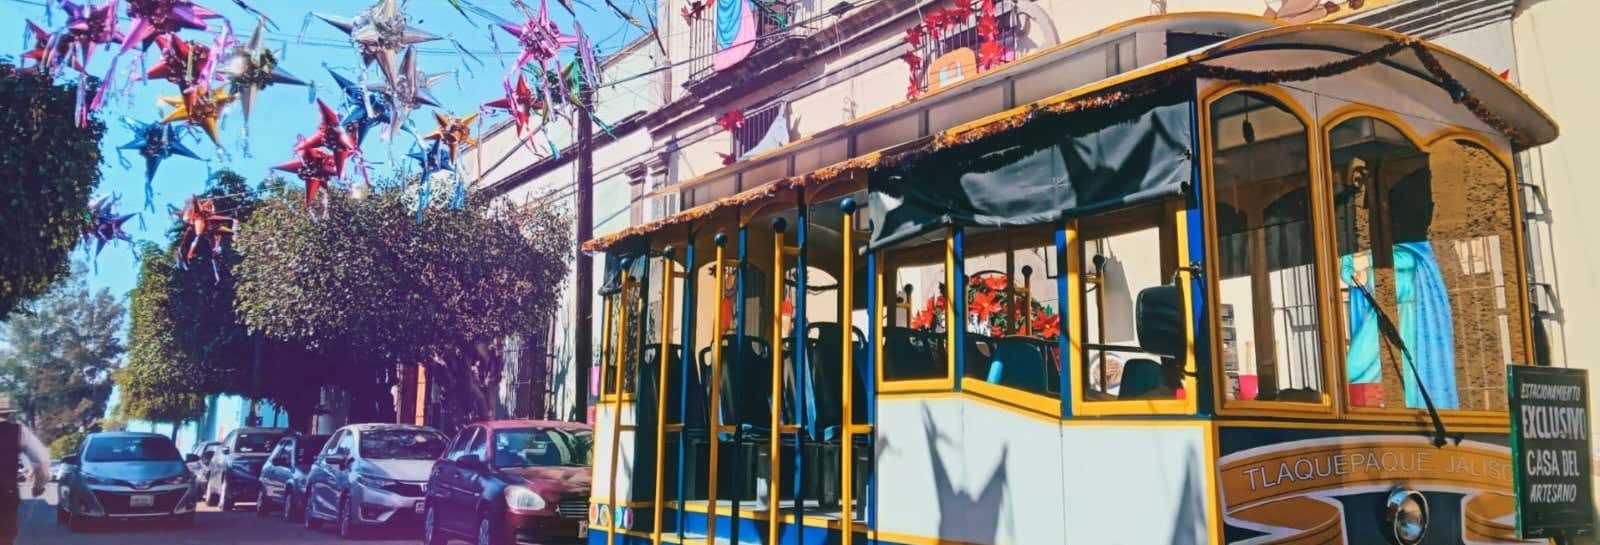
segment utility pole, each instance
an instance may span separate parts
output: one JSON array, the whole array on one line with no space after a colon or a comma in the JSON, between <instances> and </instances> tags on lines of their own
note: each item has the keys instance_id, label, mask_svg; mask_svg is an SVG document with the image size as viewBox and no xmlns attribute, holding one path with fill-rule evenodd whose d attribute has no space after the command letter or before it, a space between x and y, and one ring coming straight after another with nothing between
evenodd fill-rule
<instances>
[{"instance_id":1,"label":"utility pole","mask_svg":"<svg viewBox=\"0 0 1600 545\"><path fill-rule=\"evenodd\" d=\"M579 115L577 142L578 147L576 193L576 277L575 367L574 420L587 421L590 369L593 363L592 298L594 294L592 257L581 249L581 244L593 238L593 160L591 115L590 108L594 90L585 82L581 90L577 108Z\"/></svg>"}]
</instances>

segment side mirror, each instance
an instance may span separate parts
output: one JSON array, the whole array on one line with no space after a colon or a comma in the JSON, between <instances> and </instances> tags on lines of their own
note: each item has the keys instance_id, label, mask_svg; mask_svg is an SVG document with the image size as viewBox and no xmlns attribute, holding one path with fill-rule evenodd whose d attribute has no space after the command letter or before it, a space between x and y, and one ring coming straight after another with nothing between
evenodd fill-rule
<instances>
[{"instance_id":1,"label":"side mirror","mask_svg":"<svg viewBox=\"0 0 1600 545\"><path fill-rule=\"evenodd\" d=\"M79 465L80 461L80 456L76 454L73 454L62 457L60 461L64 465Z\"/></svg>"},{"instance_id":2,"label":"side mirror","mask_svg":"<svg viewBox=\"0 0 1600 545\"><path fill-rule=\"evenodd\" d=\"M1168 357L1179 357L1185 353L1186 343L1185 313L1182 291L1178 285L1164 285L1144 289L1139 292L1136 304L1136 328L1140 347L1147 352Z\"/></svg>"},{"instance_id":3,"label":"side mirror","mask_svg":"<svg viewBox=\"0 0 1600 545\"><path fill-rule=\"evenodd\" d=\"M477 454L466 454L456 458L456 463L459 467L476 470L486 467L484 462Z\"/></svg>"},{"instance_id":4,"label":"side mirror","mask_svg":"<svg viewBox=\"0 0 1600 545\"><path fill-rule=\"evenodd\" d=\"M231 454L231 448L227 447L221 447L220 451L222 455L227 455Z\"/></svg>"},{"instance_id":5,"label":"side mirror","mask_svg":"<svg viewBox=\"0 0 1600 545\"><path fill-rule=\"evenodd\" d=\"M200 461L200 457L192 453L185 456L185 463L196 463Z\"/></svg>"}]
</instances>

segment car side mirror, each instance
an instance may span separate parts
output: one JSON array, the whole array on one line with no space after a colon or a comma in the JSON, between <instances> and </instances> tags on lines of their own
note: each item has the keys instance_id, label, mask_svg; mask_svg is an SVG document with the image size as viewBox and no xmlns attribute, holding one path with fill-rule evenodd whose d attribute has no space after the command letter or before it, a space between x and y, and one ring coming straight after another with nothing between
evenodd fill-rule
<instances>
[{"instance_id":1,"label":"car side mirror","mask_svg":"<svg viewBox=\"0 0 1600 545\"><path fill-rule=\"evenodd\" d=\"M200 461L200 457L192 453L185 456L185 463L195 463Z\"/></svg>"},{"instance_id":2,"label":"car side mirror","mask_svg":"<svg viewBox=\"0 0 1600 545\"><path fill-rule=\"evenodd\" d=\"M289 463L287 458L282 456L272 458L272 464L276 466L284 467L288 467Z\"/></svg>"},{"instance_id":3,"label":"car side mirror","mask_svg":"<svg viewBox=\"0 0 1600 545\"><path fill-rule=\"evenodd\" d=\"M71 455L68 455L61 458L61 463L64 465L78 465L80 462L80 456L75 454Z\"/></svg>"},{"instance_id":4,"label":"car side mirror","mask_svg":"<svg viewBox=\"0 0 1600 545\"><path fill-rule=\"evenodd\" d=\"M456 458L456 464L460 467L474 470L484 468L486 463L476 454L466 454Z\"/></svg>"},{"instance_id":5,"label":"car side mirror","mask_svg":"<svg viewBox=\"0 0 1600 545\"><path fill-rule=\"evenodd\" d=\"M220 449L221 454L226 455L232 454L231 453L231 448L227 447L224 447Z\"/></svg>"}]
</instances>

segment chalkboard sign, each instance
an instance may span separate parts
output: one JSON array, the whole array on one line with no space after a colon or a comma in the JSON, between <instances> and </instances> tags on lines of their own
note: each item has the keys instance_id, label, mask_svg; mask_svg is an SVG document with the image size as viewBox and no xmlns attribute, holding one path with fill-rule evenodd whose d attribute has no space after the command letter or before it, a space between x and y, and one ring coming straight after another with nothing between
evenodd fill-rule
<instances>
[{"instance_id":1,"label":"chalkboard sign","mask_svg":"<svg viewBox=\"0 0 1600 545\"><path fill-rule=\"evenodd\" d=\"M1513 365L1507 367L1511 420L1511 444L1515 486L1518 536L1525 539L1570 536L1591 532L1594 524L1591 485L1591 451L1586 370L1578 369Z\"/></svg>"}]
</instances>

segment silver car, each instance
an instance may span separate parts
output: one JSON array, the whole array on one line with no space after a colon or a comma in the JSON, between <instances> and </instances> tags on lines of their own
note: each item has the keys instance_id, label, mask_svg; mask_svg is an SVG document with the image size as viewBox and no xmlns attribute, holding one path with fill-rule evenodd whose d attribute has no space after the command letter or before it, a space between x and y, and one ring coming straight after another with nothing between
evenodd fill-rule
<instances>
[{"instance_id":1,"label":"silver car","mask_svg":"<svg viewBox=\"0 0 1600 545\"><path fill-rule=\"evenodd\" d=\"M433 429L419 426L386 424L357 424L341 428L333 434L312 465L307 482L307 502L305 506L305 525L313 529L326 522L335 522L341 537L350 538L366 527L418 522L424 509L424 493L432 466L446 448L446 437Z\"/></svg>"},{"instance_id":2,"label":"silver car","mask_svg":"<svg viewBox=\"0 0 1600 545\"><path fill-rule=\"evenodd\" d=\"M185 525L193 524L196 504L200 496L194 475L186 466L186 458L180 454L170 439L162 435L143 433L114 432L92 434L86 437L78 453L63 457L64 472L58 486L57 523L67 525L71 531L80 531L93 522L121 519L169 519Z\"/></svg>"}]
</instances>

